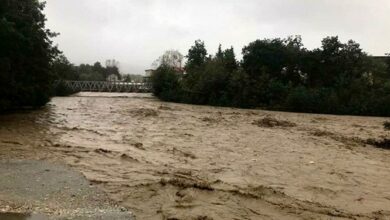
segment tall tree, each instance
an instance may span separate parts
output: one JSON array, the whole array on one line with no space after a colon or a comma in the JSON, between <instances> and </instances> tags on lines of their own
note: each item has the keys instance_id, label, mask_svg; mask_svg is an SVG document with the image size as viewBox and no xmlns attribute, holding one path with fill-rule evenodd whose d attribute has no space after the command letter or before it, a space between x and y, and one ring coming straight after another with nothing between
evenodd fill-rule
<instances>
[{"instance_id":1,"label":"tall tree","mask_svg":"<svg viewBox=\"0 0 390 220\"><path fill-rule=\"evenodd\" d=\"M184 56L177 50L169 50L165 52L164 53L164 54L157 59L153 64L154 67L158 67L162 65L170 66L171 67L177 70L179 70L182 68L182 64Z\"/></svg>"},{"instance_id":2,"label":"tall tree","mask_svg":"<svg viewBox=\"0 0 390 220\"><path fill-rule=\"evenodd\" d=\"M50 38L56 35L45 27L46 18L42 11L45 5L37 0L2 0L0 3L0 83L0 109L15 108L25 106L41 106L48 102L51 94L51 86L53 77L50 70L50 64L58 52L57 48L53 46Z\"/></svg>"},{"instance_id":3,"label":"tall tree","mask_svg":"<svg viewBox=\"0 0 390 220\"><path fill-rule=\"evenodd\" d=\"M242 65L244 69L249 75L253 77L257 77L262 74L266 73L274 78L280 78L283 69L286 65L288 59L286 51L286 47L285 43L283 39L275 38L277 39L271 39L257 40L251 43L247 46L243 48L243 60Z\"/></svg>"},{"instance_id":4,"label":"tall tree","mask_svg":"<svg viewBox=\"0 0 390 220\"><path fill-rule=\"evenodd\" d=\"M216 54L216 58L219 59L223 59L223 55L222 46L223 45L219 44L218 50Z\"/></svg>"},{"instance_id":5,"label":"tall tree","mask_svg":"<svg viewBox=\"0 0 390 220\"><path fill-rule=\"evenodd\" d=\"M389 76L390 76L390 53L386 53L387 59L386 60L387 68Z\"/></svg>"},{"instance_id":6,"label":"tall tree","mask_svg":"<svg viewBox=\"0 0 390 220\"><path fill-rule=\"evenodd\" d=\"M238 62L237 62L235 54L234 49L232 46L230 49L226 49L223 53L223 59L224 65L226 69L227 72L231 73L236 70L237 70L238 66Z\"/></svg>"},{"instance_id":7,"label":"tall tree","mask_svg":"<svg viewBox=\"0 0 390 220\"><path fill-rule=\"evenodd\" d=\"M207 56L207 50L206 50L204 42L200 40L196 40L194 45L189 49L187 57L186 69L189 71L193 70L191 69L196 69L200 67L206 62Z\"/></svg>"},{"instance_id":8,"label":"tall tree","mask_svg":"<svg viewBox=\"0 0 390 220\"><path fill-rule=\"evenodd\" d=\"M63 80L77 80L79 79L79 75L77 73L75 68L73 64L70 63L66 57L62 54L60 54L60 55L56 57L52 63L51 68L52 73L55 75L56 79Z\"/></svg>"}]
</instances>

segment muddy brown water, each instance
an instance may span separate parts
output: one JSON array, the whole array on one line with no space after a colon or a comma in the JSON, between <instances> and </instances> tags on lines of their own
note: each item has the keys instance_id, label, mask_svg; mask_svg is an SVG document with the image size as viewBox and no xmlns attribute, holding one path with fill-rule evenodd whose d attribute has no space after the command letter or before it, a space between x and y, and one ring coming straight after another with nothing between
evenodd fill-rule
<instances>
[{"instance_id":1,"label":"muddy brown water","mask_svg":"<svg viewBox=\"0 0 390 220\"><path fill-rule=\"evenodd\" d=\"M388 118L321 115L276 112L188 105L160 102L148 94L81 93L73 97L55 98L42 110L0 115L0 158L33 159L62 162L81 172L94 185L104 190L114 202L134 212L138 219L375 219L390 219L390 152L364 144L364 140L388 135L381 124ZM283 122L270 127L258 122L265 118ZM287 121L290 126L283 126Z\"/></svg>"},{"instance_id":2,"label":"muddy brown water","mask_svg":"<svg viewBox=\"0 0 390 220\"><path fill-rule=\"evenodd\" d=\"M27 214L9 213L0 213L0 219L3 220L48 220L48 218L46 216L37 214Z\"/></svg>"}]
</instances>

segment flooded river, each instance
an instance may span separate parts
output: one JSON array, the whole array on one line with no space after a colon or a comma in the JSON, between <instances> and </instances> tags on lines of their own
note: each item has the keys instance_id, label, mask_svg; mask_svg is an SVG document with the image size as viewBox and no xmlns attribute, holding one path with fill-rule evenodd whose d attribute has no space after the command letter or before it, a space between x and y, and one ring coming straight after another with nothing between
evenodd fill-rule
<instances>
[{"instance_id":1,"label":"flooded river","mask_svg":"<svg viewBox=\"0 0 390 220\"><path fill-rule=\"evenodd\" d=\"M43 216L43 215L25 214L10 213L6 213L4 214L0 214L0 219L3 220L47 220L47 217Z\"/></svg>"},{"instance_id":2,"label":"flooded river","mask_svg":"<svg viewBox=\"0 0 390 220\"><path fill-rule=\"evenodd\" d=\"M374 219L390 219L390 152L364 144L364 140L389 135L389 131L384 130L382 124L386 118L319 115L262 111L187 105L160 102L149 94L81 93L75 96L55 98L43 109L0 115L0 159L30 159L64 163L79 171L94 185L102 189L112 201L133 211L138 219Z\"/></svg>"}]
</instances>

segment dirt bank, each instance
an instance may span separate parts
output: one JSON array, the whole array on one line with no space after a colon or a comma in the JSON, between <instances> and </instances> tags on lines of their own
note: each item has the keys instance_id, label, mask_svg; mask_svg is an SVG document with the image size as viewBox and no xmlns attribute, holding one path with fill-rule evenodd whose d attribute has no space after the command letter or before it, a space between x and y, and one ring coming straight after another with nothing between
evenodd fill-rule
<instances>
[{"instance_id":1,"label":"dirt bank","mask_svg":"<svg viewBox=\"0 0 390 220\"><path fill-rule=\"evenodd\" d=\"M111 199L133 211L139 219L390 219L390 151L367 145L366 140L389 135L382 125L386 118L319 115L233 109L163 103L147 95L124 95L83 93L75 97L55 98L46 109L36 112L14 114L0 117L0 145L2 149L0 158L35 159L64 162L83 173L90 181L108 194Z\"/></svg>"}]
</instances>

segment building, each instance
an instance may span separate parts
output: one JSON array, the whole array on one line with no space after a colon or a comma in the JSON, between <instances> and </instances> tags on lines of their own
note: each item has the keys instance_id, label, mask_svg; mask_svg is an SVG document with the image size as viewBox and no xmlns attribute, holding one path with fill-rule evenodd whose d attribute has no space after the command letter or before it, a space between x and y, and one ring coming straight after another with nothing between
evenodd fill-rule
<instances>
[{"instance_id":1,"label":"building","mask_svg":"<svg viewBox=\"0 0 390 220\"><path fill-rule=\"evenodd\" d=\"M151 76L154 71L154 69L148 69L146 70L145 71L145 77L151 77Z\"/></svg>"},{"instance_id":2,"label":"building","mask_svg":"<svg viewBox=\"0 0 390 220\"><path fill-rule=\"evenodd\" d=\"M114 74L110 74L107 78L106 81L112 82L115 81L119 81L118 75Z\"/></svg>"},{"instance_id":3,"label":"building","mask_svg":"<svg viewBox=\"0 0 390 220\"><path fill-rule=\"evenodd\" d=\"M143 82L145 83L149 83L151 81L151 77L153 73L155 70L153 69L149 69L145 70L145 76L143 78Z\"/></svg>"}]
</instances>

